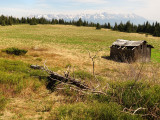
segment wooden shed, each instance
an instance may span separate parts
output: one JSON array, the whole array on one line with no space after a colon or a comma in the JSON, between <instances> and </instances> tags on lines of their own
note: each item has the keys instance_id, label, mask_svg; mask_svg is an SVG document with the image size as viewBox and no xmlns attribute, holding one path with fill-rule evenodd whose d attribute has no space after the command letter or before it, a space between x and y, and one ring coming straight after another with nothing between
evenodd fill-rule
<instances>
[{"instance_id":1,"label":"wooden shed","mask_svg":"<svg viewBox=\"0 0 160 120\"><path fill-rule=\"evenodd\" d=\"M110 48L110 57L115 60L117 61L126 62L149 62L151 58L151 48L155 48L151 45L148 45L146 41L132 41L120 39L118 39L118 40L114 42Z\"/></svg>"}]
</instances>

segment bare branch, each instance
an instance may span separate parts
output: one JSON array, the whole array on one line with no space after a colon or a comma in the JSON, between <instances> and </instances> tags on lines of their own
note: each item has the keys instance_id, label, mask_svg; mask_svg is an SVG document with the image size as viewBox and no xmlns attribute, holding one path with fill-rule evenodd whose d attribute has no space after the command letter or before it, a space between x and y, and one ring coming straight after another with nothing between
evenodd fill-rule
<instances>
[{"instance_id":1,"label":"bare branch","mask_svg":"<svg viewBox=\"0 0 160 120\"><path fill-rule=\"evenodd\" d=\"M137 108L133 113L133 114L137 114L135 113L138 112L140 110L146 110L148 108L144 108L140 107L141 108Z\"/></svg>"}]
</instances>

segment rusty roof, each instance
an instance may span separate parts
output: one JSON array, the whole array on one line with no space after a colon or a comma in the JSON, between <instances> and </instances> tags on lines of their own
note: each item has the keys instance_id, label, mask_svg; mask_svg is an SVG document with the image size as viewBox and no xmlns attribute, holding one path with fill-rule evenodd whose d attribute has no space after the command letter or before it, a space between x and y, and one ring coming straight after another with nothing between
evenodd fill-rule
<instances>
[{"instance_id":1,"label":"rusty roof","mask_svg":"<svg viewBox=\"0 0 160 120\"><path fill-rule=\"evenodd\" d=\"M145 41L132 41L120 39L119 39L112 44L112 45L123 46L127 46L125 47L130 46L135 47L133 46L137 47L135 46L140 46L140 45L145 42L148 43Z\"/></svg>"}]
</instances>

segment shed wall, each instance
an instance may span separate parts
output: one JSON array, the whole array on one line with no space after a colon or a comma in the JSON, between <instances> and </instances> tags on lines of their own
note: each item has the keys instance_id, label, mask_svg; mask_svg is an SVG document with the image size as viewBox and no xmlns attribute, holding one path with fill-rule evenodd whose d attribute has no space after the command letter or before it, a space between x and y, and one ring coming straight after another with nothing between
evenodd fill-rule
<instances>
[{"instance_id":1,"label":"shed wall","mask_svg":"<svg viewBox=\"0 0 160 120\"><path fill-rule=\"evenodd\" d=\"M135 61L134 55L134 51L130 49L121 49L120 47L120 49L113 47L111 47L110 56L111 58L117 61L124 62L131 62Z\"/></svg>"}]
</instances>

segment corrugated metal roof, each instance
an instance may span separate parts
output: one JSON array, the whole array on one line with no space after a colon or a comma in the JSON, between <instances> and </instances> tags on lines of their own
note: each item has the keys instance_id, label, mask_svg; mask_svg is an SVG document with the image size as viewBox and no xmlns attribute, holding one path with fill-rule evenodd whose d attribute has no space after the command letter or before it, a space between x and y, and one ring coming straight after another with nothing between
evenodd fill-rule
<instances>
[{"instance_id":1,"label":"corrugated metal roof","mask_svg":"<svg viewBox=\"0 0 160 120\"><path fill-rule=\"evenodd\" d=\"M130 46L134 46L132 47L136 46L139 46L143 43L147 41L132 41L120 39L119 39L116 41L111 45L123 46L127 46L125 47Z\"/></svg>"}]
</instances>

